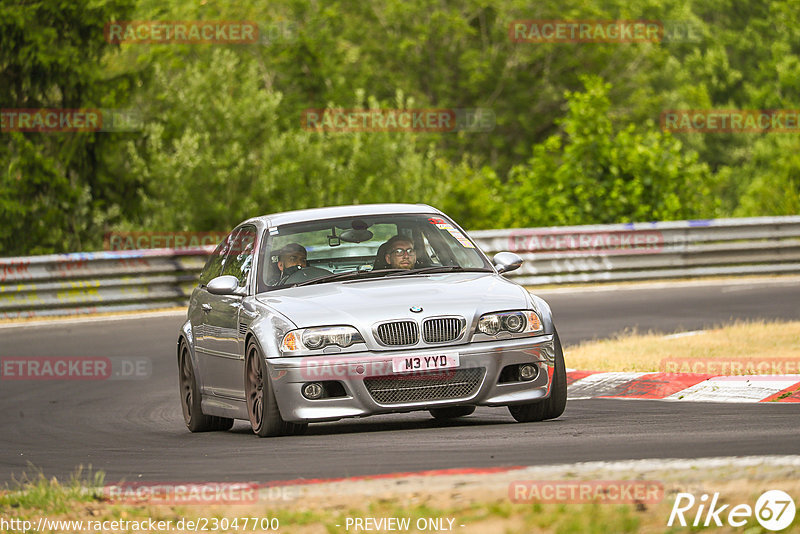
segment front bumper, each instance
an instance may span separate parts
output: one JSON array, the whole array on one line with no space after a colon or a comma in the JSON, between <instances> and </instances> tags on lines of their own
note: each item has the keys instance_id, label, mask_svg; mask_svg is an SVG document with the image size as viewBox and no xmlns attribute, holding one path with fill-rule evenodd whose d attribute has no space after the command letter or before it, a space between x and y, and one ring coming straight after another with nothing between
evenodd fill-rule
<instances>
[{"instance_id":1,"label":"front bumper","mask_svg":"<svg viewBox=\"0 0 800 534\"><path fill-rule=\"evenodd\" d=\"M462 405L499 406L530 403L549 397L552 380L554 355L553 334L525 338L511 339L432 348L343 354L316 358L301 357L271 358L266 360L271 381L282 418L291 422L331 421L343 418ZM392 358L400 356L430 356L444 354L458 353L459 367L426 373L396 374L392 372ZM415 391L415 400L376 400L374 380L378 376L390 379L389 383L397 382L398 388L409 388L408 384L422 384ZM462 395L445 398L419 398L428 387L430 391L441 391L448 386L446 381L462 371L476 377L474 386ZM309 400L302 395L301 388L306 382L335 381L342 384L345 396ZM532 380L500 383L501 372L506 366L531 363L538 367L540 373Z\"/></svg>"}]
</instances>

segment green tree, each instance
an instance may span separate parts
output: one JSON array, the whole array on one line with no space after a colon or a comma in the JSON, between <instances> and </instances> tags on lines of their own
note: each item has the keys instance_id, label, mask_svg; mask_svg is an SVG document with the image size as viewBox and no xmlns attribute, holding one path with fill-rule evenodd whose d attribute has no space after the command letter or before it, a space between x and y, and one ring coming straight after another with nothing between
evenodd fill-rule
<instances>
[{"instance_id":1,"label":"green tree","mask_svg":"<svg viewBox=\"0 0 800 534\"><path fill-rule=\"evenodd\" d=\"M581 0L487 3L481 0L435 3L420 0L350 1L277 0L270 2L148 0L0 1L0 104L4 107L132 107L141 109L147 125L137 134L71 134L1 133L0 151L0 254L64 251L100 246L102 233L112 228L220 229L255 213L342 203L395 201L426 202L442 207L469 228L790 213L796 210L795 146L790 136L713 133L664 134L657 125L662 110L722 108L800 108L800 12L791 1L675 0ZM332 134L303 131L300 116L307 107L412 107L423 108L491 108L498 122L492 132ZM693 39L653 43L515 43L508 35L510 22L524 19L673 21L691 26ZM111 20L255 20L268 37L258 45L107 45L101 32Z\"/></svg>"},{"instance_id":2,"label":"green tree","mask_svg":"<svg viewBox=\"0 0 800 534\"><path fill-rule=\"evenodd\" d=\"M179 70L167 70L157 64L152 80L156 91L146 111L145 139L127 144L133 172L149 184L143 194L144 217L127 223L132 226L166 230L219 230L228 228L245 218L266 213L330 205L377 202L425 202L438 204L452 191L451 177L440 172L450 167L437 165L437 154L430 139L422 133L323 133L301 129L301 110L285 110L283 95L265 83L266 74L256 60L223 48L213 50L210 63L198 62ZM379 107L379 103L358 90L351 107ZM398 92L392 107L414 107L414 103ZM288 127L286 117L293 119Z\"/></svg>"},{"instance_id":3,"label":"green tree","mask_svg":"<svg viewBox=\"0 0 800 534\"><path fill-rule=\"evenodd\" d=\"M662 220L714 215L716 211L713 190L712 176L707 166L697 161L697 154L683 154L681 143L668 134L658 131L652 121L639 129L633 125L615 126L610 117L609 85L593 75L583 78L585 92L567 92L568 113L561 123L563 133L534 146L533 155L526 164L517 166L512 170L507 192L510 208L508 226L562 225Z\"/></svg>"},{"instance_id":4,"label":"green tree","mask_svg":"<svg viewBox=\"0 0 800 534\"><path fill-rule=\"evenodd\" d=\"M77 251L96 235L108 213L127 209L126 187L105 171L107 158L114 158L117 136L101 133L26 133L3 131L0 135L0 255ZM0 2L0 108L12 109L63 108L67 109L113 107L117 102L110 96L121 90L127 82L123 79L107 79L102 63L103 55L112 47L104 39L102 28L106 22L129 12L133 2L125 0L91 1L53 1Z\"/></svg>"},{"instance_id":5,"label":"green tree","mask_svg":"<svg viewBox=\"0 0 800 534\"><path fill-rule=\"evenodd\" d=\"M741 168L734 171L743 177L754 177L747 181L734 215L743 217L777 215L800 215L800 143L794 134L783 133L764 136L754 144L752 158ZM745 184L744 178L736 180Z\"/></svg>"}]
</instances>

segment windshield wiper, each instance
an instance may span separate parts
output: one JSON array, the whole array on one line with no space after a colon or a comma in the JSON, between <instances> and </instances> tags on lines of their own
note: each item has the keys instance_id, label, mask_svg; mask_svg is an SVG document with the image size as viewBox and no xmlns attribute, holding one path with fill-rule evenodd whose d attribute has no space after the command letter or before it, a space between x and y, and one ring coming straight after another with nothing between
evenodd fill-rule
<instances>
[{"instance_id":1,"label":"windshield wiper","mask_svg":"<svg viewBox=\"0 0 800 534\"><path fill-rule=\"evenodd\" d=\"M323 277L310 280L288 286L289 287L297 287L340 280L354 279L364 277L369 277L368 275L378 274L380 275L402 271L406 271L403 269L377 269L379 270L350 271L328 275Z\"/></svg>"},{"instance_id":2,"label":"windshield wiper","mask_svg":"<svg viewBox=\"0 0 800 534\"><path fill-rule=\"evenodd\" d=\"M416 269L406 270L399 270L402 272L394 273L398 276L442 272L493 272L489 269L485 268L465 268L457 265L455 266L433 266Z\"/></svg>"}]
</instances>

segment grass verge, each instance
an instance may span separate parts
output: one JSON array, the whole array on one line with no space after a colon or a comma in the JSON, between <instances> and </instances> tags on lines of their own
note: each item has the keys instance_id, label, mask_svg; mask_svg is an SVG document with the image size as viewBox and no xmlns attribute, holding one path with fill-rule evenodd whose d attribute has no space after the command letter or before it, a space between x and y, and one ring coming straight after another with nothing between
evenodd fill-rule
<instances>
[{"instance_id":1,"label":"grass verge","mask_svg":"<svg viewBox=\"0 0 800 534\"><path fill-rule=\"evenodd\" d=\"M735 360L757 364L735 367L731 367L731 372L722 374L800 374L800 321L788 322L759 322L742 322L685 335L669 335L650 333L627 332L610 339L589 342L565 347L565 359L567 367L573 369L599 371L662 372L671 370L665 367L665 360L681 360L691 364L698 362L697 369L711 369L720 367L711 365L709 361ZM691 369L692 365L682 366Z\"/></svg>"},{"instance_id":2,"label":"grass verge","mask_svg":"<svg viewBox=\"0 0 800 534\"><path fill-rule=\"evenodd\" d=\"M344 481L293 487L289 497L278 500L263 499L244 505L212 506L202 505L119 505L103 500L102 491L91 491L103 477L75 478L63 484L37 476L19 483L0 497L0 516L6 520L25 519L35 523L44 515L50 520L95 521L168 521L173 525L190 520L206 520L206 527L197 531L318 533L385 532L390 528L354 529L354 520L368 518L376 522L390 518L409 527L393 531L422 532L456 532L464 534L582 533L687 532L707 529L690 527L698 506L685 513L688 527L666 527L678 492L689 492L699 499L718 492L719 506L745 504L753 507L765 491L779 489L796 498L800 495L800 457L607 462L562 466L541 466L499 473ZM594 502L583 504L569 503L513 502L509 493L509 485L520 480L573 481L652 481L663 485L663 498L660 502L608 503ZM756 520L751 516L745 528L712 527L713 532L762 532ZM244 528L242 518L270 518L273 528ZM781 532L800 532L799 513L791 526ZM155 531L127 526L127 530ZM239 518L238 528L231 526ZM41 532L57 532L51 528Z\"/></svg>"}]
</instances>

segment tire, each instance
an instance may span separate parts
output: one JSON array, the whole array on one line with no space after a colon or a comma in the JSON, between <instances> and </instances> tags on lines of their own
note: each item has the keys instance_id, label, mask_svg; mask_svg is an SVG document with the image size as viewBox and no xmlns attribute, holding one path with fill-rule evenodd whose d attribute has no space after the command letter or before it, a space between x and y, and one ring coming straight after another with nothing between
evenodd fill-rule
<instances>
[{"instance_id":1,"label":"tire","mask_svg":"<svg viewBox=\"0 0 800 534\"><path fill-rule=\"evenodd\" d=\"M299 435L304 433L307 428L307 423L292 423L284 421L280 414L264 359L258 345L252 340L247 347L245 362L245 390L248 416L254 433L261 437L271 437L285 435Z\"/></svg>"},{"instance_id":2,"label":"tire","mask_svg":"<svg viewBox=\"0 0 800 534\"><path fill-rule=\"evenodd\" d=\"M556 331L554 335L555 355L555 367L550 395L547 399L528 404L512 406L508 407L509 411L517 422L533 422L556 418L562 415L565 409L567 397L567 390L566 371L562 347Z\"/></svg>"},{"instance_id":3,"label":"tire","mask_svg":"<svg viewBox=\"0 0 800 534\"><path fill-rule=\"evenodd\" d=\"M178 360L180 397L183 415L186 426L192 432L221 431L229 430L233 425L233 419L203 414L201 407L201 398L197 384L188 346L185 340L181 340Z\"/></svg>"},{"instance_id":4,"label":"tire","mask_svg":"<svg viewBox=\"0 0 800 534\"><path fill-rule=\"evenodd\" d=\"M474 412L476 408L475 406L453 406L455 407L437 408L433 408L429 410L430 413L435 419L444 421L460 417L468 416Z\"/></svg>"}]
</instances>

